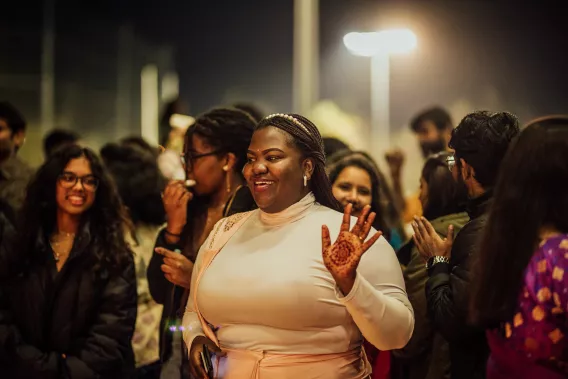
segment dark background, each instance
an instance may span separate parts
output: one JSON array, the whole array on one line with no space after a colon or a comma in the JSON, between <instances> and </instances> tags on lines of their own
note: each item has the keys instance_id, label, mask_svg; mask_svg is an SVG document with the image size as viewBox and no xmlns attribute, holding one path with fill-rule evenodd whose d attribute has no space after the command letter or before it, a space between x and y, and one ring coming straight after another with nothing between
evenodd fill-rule
<instances>
[{"instance_id":1,"label":"dark background","mask_svg":"<svg viewBox=\"0 0 568 379\"><path fill-rule=\"evenodd\" d=\"M93 2L58 0L55 7L56 43L55 55L56 93L56 114L59 125L80 129L99 143L122 134L136 133L139 128L139 72L144 63L156 63L161 69L178 71L180 80L180 94L190 114L194 115L219 104L242 100L258 102L267 113L292 111L293 0L247 1L183 0L105 0ZM567 113L568 95L565 89L568 82L566 7L532 3L465 1L429 2L403 2L320 0L320 98L332 100L347 112L359 115L366 121L369 116L369 59L350 55L343 45L342 36L349 31L368 31L403 26L412 29L418 37L418 49L409 55L393 57L391 67L391 124L394 129L404 127L414 112L427 105L440 104L451 108L508 110L518 115L522 121L547 113ZM39 95L42 13L42 1L3 2L0 14L0 98L11 100L23 109L32 124L39 122ZM132 108L131 122L119 132L115 131L118 43L121 28L129 28L132 38L131 46Z\"/></svg>"}]
</instances>

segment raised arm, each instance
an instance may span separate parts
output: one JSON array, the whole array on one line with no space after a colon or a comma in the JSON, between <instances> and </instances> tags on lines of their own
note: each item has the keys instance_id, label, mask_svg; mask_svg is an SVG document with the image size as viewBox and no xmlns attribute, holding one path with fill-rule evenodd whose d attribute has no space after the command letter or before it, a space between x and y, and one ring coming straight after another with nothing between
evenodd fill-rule
<instances>
[{"instance_id":1,"label":"raised arm","mask_svg":"<svg viewBox=\"0 0 568 379\"><path fill-rule=\"evenodd\" d=\"M363 211L354 227L350 227L352 205L347 205L337 240L332 245L327 225L322 228L322 251L324 263L337 284L337 297L345 306L365 338L380 350L389 350L404 347L412 335L414 320L412 308L406 294L401 269L393 249L382 236L371 228L375 215L367 205Z\"/></svg>"}]
</instances>

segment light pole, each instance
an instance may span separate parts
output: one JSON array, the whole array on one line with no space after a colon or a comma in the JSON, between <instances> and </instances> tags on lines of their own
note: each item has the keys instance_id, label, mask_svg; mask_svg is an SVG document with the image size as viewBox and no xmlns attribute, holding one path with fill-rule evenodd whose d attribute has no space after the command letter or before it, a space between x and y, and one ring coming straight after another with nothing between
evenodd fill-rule
<instances>
[{"instance_id":1,"label":"light pole","mask_svg":"<svg viewBox=\"0 0 568 379\"><path fill-rule=\"evenodd\" d=\"M319 41L319 0L294 0L294 41L293 64L293 112L307 115L312 109L319 96Z\"/></svg>"},{"instance_id":2,"label":"light pole","mask_svg":"<svg viewBox=\"0 0 568 379\"><path fill-rule=\"evenodd\" d=\"M352 32L344 36L344 44L351 53L358 56L371 57L371 90L370 94L371 104L371 137L370 150L377 163L382 162L382 157L390 145L390 118L389 114L390 82L390 55L409 52L416 47L417 41L414 33L406 29L393 29L376 32L362 33Z\"/></svg>"}]
</instances>

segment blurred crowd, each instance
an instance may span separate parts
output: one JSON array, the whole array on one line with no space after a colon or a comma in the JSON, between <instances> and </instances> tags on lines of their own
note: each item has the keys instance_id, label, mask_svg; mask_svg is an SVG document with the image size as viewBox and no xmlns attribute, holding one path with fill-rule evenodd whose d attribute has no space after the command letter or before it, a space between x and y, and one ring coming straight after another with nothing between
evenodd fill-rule
<instances>
[{"instance_id":1,"label":"blurred crowd","mask_svg":"<svg viewBox=\"0 0 568 379\"><path fill-rule=\"evenodd\" d=\"M418 190L409 197L401 181L406 158L400 149L385 154L388 171L383 173L369 152L356 150L336 138L322 136L316 125L300 114L267 114L247 103L215 108L195 118L168 112L161 129L161 145L155 147L137 135L110 142L95 152L73 130L55 129L44 137L44 163L34 170L17 154L26 139L26 118L9 102L0 102L0 367L5 378L256 378L265 379L296 378L378 379L559 378L568 376L568 277L563 274L568 268L568 116L545 116L522 126L511 112L474 111L456 123L442 106L422 110L408 121L424 158Z\"/></svg>"}]
</instances>

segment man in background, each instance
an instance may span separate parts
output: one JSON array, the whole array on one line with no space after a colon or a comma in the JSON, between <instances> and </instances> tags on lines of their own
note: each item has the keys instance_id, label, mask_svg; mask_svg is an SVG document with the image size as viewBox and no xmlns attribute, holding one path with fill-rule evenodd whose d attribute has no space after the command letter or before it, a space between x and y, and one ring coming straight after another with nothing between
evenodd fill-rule
<instances>
[{"instance_id":1,"label":"man in background","mask_svg":"<svg viewBox=\"0 0 568 379\"><path fill-rule=\"evenodd\" d=\"M18 157L17 153L20 148L24 144L26 132L26 122L22 115L11 103L5 101L0 103L0 199L4 200L10 207L16 211L20 209L25 197L26 187L34 171L23 161Z\"/></svg>"},{"instance_id":2,"label":"man in background","mask_svg":"<svg viewBox=\"0 0 568 379\"><path fill-rule=\"evenodd\" d=\"M424 159L433 154L448 150L448 144L450 140L453 127L452 119L448 112L444 109L440 107L433 107L422 111L413 117L410 123L410 127L416 136ZM386 159L389 167L393 188L393 192L396 204L402 215L403 221L405 223L411 222L414 215L422 215L422 209L417 193L405 198L402 183L402 171L404 164L404 154L399 150L394 150L386 153Z\"/></svg>"},{"instance_id":3,"label":"man in background","mask_svg":"<svg viewBox=\"0 0 568 379\"><path fill-rule=\"evenodd\" d=\"M447 162L454 179L466 187L468 196L467 211L470 221L465 224L453 240L453 228L449 226L447 238L443 239L434 231L429 221L422 218L416 218L413 224L415 233L414 240L420 253L427 263L427 269L429 278L426 284L426 293L429 315L435 329L449 342L451 366L451 378L470 379L480 379L485 377L486 363L489 353L484 329L471 324L468 319L471 282L471 264L478 256L478 245L485 226L500 166L511 142L520 132L518 118L507 112L492 113L482 111L469 114L462 120L453 133L449 145L455 152Z\"/></svg>"}]
</instances>

